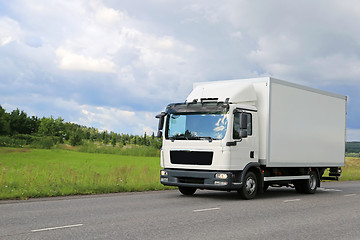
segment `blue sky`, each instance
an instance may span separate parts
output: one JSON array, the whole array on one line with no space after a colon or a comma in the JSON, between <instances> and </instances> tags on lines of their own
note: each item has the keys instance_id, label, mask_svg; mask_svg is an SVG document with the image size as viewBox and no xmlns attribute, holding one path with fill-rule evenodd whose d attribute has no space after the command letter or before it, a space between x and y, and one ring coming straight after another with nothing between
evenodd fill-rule
<instances>
[{"instance_id":1,"label":"blue sky","mask_svg":"<svg viewBox=\"0 0 360 240\"><path fill-rule=\"evenodd\" d=\"M0 104L8 111L18 108L31 115L62 117L67 121L111 131L136 134L155 131L157 124L154 115L163 110L168 103L183 101L190 92L194 82L269 76L348 96L347 139L360 141L360 32L360 3L354 0L344 1L329 0L292 2L288 1L252 1L230 0L219 1L211 0L194 1L136 0L128 1L106 0L54 0L50 1L34 0L0 1Z\"/></svg>"}]
</instances>

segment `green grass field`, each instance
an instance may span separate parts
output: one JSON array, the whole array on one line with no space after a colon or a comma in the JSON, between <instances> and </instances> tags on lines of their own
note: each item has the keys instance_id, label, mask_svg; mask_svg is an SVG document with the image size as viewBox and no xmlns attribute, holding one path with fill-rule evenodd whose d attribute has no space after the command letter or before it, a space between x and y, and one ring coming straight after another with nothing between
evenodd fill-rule
<instances>
[{"instance_id":1,"label":"green grass field","mask_svg":"<svg viewBox=\"0 0 360 240\"><path fill-rule=\"evenodd\" d=\"M350 157L346 157L345 162L345 167L342 168L343 172L342 177L339 179L342 181L359 181L360 179L360 158Z\"/></svg>"},{"instance_id":2,"label":"green grass field","mask_svg":"<svg viewBox=\"0 0 360 240\"><path fill-rule=\"evenodd\" d=\"M159 183L159 157L126 156L111 154L87 153L56 149L49 150L18 148L0 148L0 199L26 199L32 197L40 197L69 195L137 191L157 190L168 189ZM356 180L360 180L360 158L347 157L341 181Z\"/></svg>"},{"instance_id":3,"label":"green grass field","mask_svg":"<svg viewBox=\"0 0 360 240\"><path fill-rule=\"evenodd\" d=\"M0 148L0 199L13 199L17 198L26 199L30 197L61 196L66 195L137 191L156 190L166 189L159 181L159 157L120 156L122 155L86 153L63 150L47 150L33 149L11 148Z\"/></svg>"}]
</instances>

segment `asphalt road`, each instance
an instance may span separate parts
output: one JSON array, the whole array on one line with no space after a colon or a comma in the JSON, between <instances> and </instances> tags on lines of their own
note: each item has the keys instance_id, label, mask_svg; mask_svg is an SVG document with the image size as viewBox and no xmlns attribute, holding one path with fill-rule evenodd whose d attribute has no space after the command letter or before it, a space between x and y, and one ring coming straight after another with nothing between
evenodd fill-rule
<instances>
[{"instance_id":1,"label":"asphalt road","mask_svg":"<svg viewBox=\"0 0 360 240\"><path fill-rule=\"evenodd\" d=\"M293 239L360 239L360 182L337 182L333 183L324 183L315 195L297 194L294 189L286 188L271 188L265 193L253 200L241 200L235 192L199 191L192 197L182 196L177 190L171 191L136 193L125 193L104 195L40 199L35 199L24 201L0 201L0 239L154 239Z\"/></svg>"}]
</instances>

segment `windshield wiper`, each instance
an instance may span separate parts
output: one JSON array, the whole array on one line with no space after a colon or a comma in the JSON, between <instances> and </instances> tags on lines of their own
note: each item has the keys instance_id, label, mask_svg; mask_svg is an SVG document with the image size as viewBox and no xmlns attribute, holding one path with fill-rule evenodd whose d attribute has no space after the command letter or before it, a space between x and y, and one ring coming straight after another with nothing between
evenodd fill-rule
<instances>
[{"instance_id":1,"label":"windshield wiper","mask_svg":"<svg viewBox=\"0 0 360 240\"><path fill-rule=\"evenodd\" d=\"M207 139L209 142L213 142L211 141L215 140L215 138L208 136L206 137L197 137L197 139Z\"/></svg>"},{"instance_id":2,"label":"windshield wiper","mask_svg":"<svg viewBox=\"0 0 360 240\"><path fill-rule=\"evenodd\" d=\"M189 140L189 138L185 136L177 136L173 137L169 137L169 138L173 143L174 140L178 140L183 139Z\"/></svg>"},{"instance_id":3,"label":"windshield wiper","mask_svg":"<svg viewBox=\"0 0 360 240\"><path fill-rule=\"evenodd\" d=\"M169 137L169 138L173 143L173 141L182 139L182 140L186 139L184 140L201 140L205 139L209 141L209 142L213 142L212 141L217 139L214 138L209 136L203 137L192 137L180 136L176 136L174 137Z\"/></svg>"}]
</instances>

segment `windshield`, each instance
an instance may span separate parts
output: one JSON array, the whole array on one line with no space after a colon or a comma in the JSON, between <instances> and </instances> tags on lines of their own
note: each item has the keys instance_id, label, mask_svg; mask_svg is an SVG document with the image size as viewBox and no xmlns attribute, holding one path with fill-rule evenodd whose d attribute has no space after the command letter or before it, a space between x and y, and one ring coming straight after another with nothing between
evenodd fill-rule
<instances>
[{"instance_id":1,"label":"windshield","mask_svg":"<svg viewBox=\"0 0 360 240\"><path fill-rule=\"evenodd\" d=\"M227 114L220 113L218 114L169 114L167 127L166 130L166 138L169 139L195 140L206 139L210 141L213 140L220 140L224 138L226 132L228 120L227 119Z\"/></svg>"}]
</instances>

